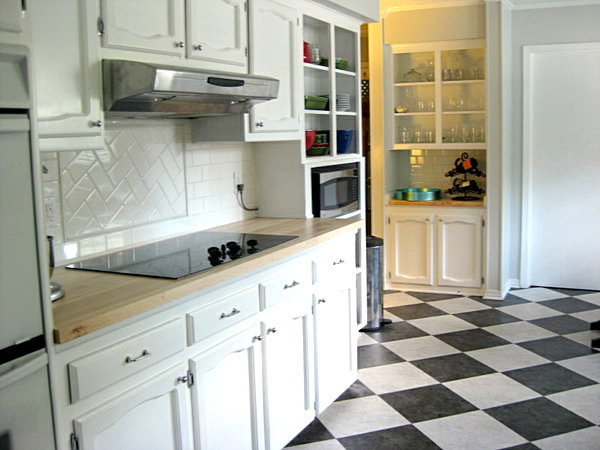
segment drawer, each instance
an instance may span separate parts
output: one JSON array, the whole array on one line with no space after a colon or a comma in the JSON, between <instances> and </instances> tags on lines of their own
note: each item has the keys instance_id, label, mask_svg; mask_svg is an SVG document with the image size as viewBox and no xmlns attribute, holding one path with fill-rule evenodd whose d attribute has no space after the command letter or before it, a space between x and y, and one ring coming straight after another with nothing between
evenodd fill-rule
<instances>
[{"instance_id":1,"label":"drawer","mask_svg":"<svg viewBox=\"0 0 600 450\"><path fill-rule=\"evenodd\" d=\"M313 283L321 283L334 278L346 277L352 274L356 271L355 253L355 244L353 238L344 238L327 246L316 253L313 262L314 278Z\"/></svg>"},{"instance_id":2,"label":"drawer","mask_svg":"<svg viewBox=\"0 0 600 450\"><path fill-rule=\"evenodd\" d=\"M299 263L287 265L276 271L281 274L259 283L261 311L285 299L305 291L311 285L311 271L309 261L306 260Z\"/></svg>"},{"instance_id":3,"label":"drawer","mask_svg":"<svg viewBox=\"0 0 600 450\"><path fill-rule=\"evenodd\" d=\"M184 350L186 346L185 335L185 326L183 318L179 318L152 329L142 334L128 339L84 357L68 364L69 379L72 404L118 381L134 374L161 361L174 354Z\"/></svg>"},{"instance_id":4,"label":"drawer","mask_svg":"<svg viewBox=\"0 0 600 450\"><path fill-rule=\"evenodd\" d=\"M189 345L196 343L204 338L221 331L259 312L258 301L257 288L253 287L239 292L226 298L219 302L194 311L187 314L188 336Z\"/></svg>"}]
</instances>

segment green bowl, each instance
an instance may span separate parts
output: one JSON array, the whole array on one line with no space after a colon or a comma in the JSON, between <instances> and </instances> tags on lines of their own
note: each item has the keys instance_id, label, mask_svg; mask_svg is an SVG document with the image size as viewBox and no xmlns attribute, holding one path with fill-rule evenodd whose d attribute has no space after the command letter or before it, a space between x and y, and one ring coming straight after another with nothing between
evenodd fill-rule
<instances>
[{"instance_id":1,"label":"green bowl","mask_svg":"<svg viewBox=\"0 0 600 450\"><path fill-rule=\"evenodd\" d=\"M336 69L345 70L348 68L348 61L343 59L336 59L335 65Z\"/></svg>"},{"instance_id":2,"label":"green bowl","mask_svg":"<svg viewBox=\"0 0 600 450\"><path fill-rule=\"evenodd\" d=\"M434 188L406 188L404 189L399 189L395 191L394 198L398 200L413 201L433 201L441 199L441 190Z\"/></svg>"},{"instance_id":3,"label":"green bowl","mask_svg":"<svg viewBox=\"0 0 600 450\"><path fill-rule=\"evenodd\" d=\"M329 144L315 144L310 148L306 150L307 157L308 156L319 156L328 155L330 150Z\"/></svg>"},{"instance_id":4,"label":"green bowl","mask_svg":"<svg viewBox=\"0 0 600 450\"><path fill-rule=\"evenodd\" d=\"M325 110L328 100L327 98L312 96L305 96L305 109L312 110Z\"/></svg>"}]
</instances>

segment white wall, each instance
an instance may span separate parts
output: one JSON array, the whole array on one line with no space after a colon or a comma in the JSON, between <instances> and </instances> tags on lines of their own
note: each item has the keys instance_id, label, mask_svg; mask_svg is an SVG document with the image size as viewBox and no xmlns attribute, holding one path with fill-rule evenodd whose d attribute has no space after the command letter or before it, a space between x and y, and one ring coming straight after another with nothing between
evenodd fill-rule
<instances>
[{"instance_id":1,"label":"white wall","mask_svg":"<svg viewBox=\"0 0 600 450\"><path fill-rule=\"evenodd\" d=\"M518 280L520 265L521 222L522 144L522 106L523 102L522 95L523 84L522 51L522 46L531 45L584 42L600 42L600 5L591 5L524 10L513 10L511 14L511 36L512 44L506 55L504 64L510 64L512 89L510 93L510 100L512 104L510 126L511 130L510 141L507 147L510 152L510 168L512 179L512 187L510 195L511 236L510 249L510 278Z\"/></svg>"}]
</instances>

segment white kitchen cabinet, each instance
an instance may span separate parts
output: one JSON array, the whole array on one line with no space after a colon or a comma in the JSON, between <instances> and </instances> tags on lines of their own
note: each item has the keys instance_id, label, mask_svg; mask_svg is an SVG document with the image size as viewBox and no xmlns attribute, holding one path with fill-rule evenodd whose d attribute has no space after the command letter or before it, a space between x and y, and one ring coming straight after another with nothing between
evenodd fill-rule
<instances>
[{"instance_id":1,"label":"white kitchen cabinet","mask_svg":"<svg viewBox=\"0 0 600 450\"><path fill-rule=\"evenodd\" d=\"M482 271L483 259L483 209L470 207L466 208L455 207L445 208L399 206L390 208L387 233L387 262L389 287L397 289L408 288L454 292L479 293L483 285Z\"/></svg>"},{"instance_id":2,"label":"white kitchen cabinet","mask_svg":"<svg viewBox=\"0 0 600 450\"><path fill-rule=\"evenodd\" d=\"M164 449L183 450L192 448L191 421L191 408L187 385L183 379L186 375L187 366L182 362L147 380L140 380L140 387L118 396L86 414L76 418L73 422L75 433L71 439L78 440L79 450L138 449Z\"/></svg>"},{"instance_id":3,"label":"white kitchen cabinet","mask_svg":"<svg viewBox=\"0 0 600 450\"><path fill-rule=\"evenodd\" d=\"M261 361L260 339L262 340L260 328L257 324L229 338L205 352L198 354L190 359L190 369L194 382L192 389L192 399L194 414L194 429L195 449L264 449L264 440L262 410Z\"/></svg>"},{"instance_id":4,"label":"white kitchen cabinet","mask_svg":"<svg viewBox=\"0 0 600 450\"><path fill-rule=\"evenodd\" d=\"M312 304L310 292L306 292L274 307L262 324L263 345L263 384L265 415L265 426L266 448L275 450L282 448L313 420L315 414L314 403L313 362L313 329Z\"/></svg>"},{"instance_id":5,"label":"white kitchen cabinet","mask_svg":"<svg viewBox=\"0 0 600 450\"><path fill-rule=\"evenodd\" d=\"M24 16L26 11L25 6L22 0L3 0L0 3L0 33L5 32L18 34L24 32ZM6 40L2 39L3 44L7 42Z\"/></svg>"},{"instance_id":6,"label":"white kitchen cabinet","mask_svg":"<svg viewBox=\"0 0 600 450\"><path fill-rule=\"evenodd\" d=\"M100 149L104 147L100 97L101 93L100 78L100 65L96 45L96 20L88 11L87 2L78 0L48 0L41 2L28 2L32 26L32 49L36 83L39 144L41 150L79 150Z\"/></svg>"}]
</instances>

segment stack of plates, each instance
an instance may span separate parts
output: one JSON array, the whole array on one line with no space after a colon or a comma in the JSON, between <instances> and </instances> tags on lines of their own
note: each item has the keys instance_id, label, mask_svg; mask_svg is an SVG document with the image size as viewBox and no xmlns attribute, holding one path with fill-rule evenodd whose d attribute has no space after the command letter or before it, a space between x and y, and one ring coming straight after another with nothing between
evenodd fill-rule
<instances>
[{"instance_id":1,"label":"stack of plates","mask_svg":"<svg viewBox=\"0 0 600 450\"><path fill-rule=\"evenodd\" d=\"M336 97L336 110L342 112L351 110L350 109L350 94L337 94ZM324 97L329 99L329 95L323 95L319 97Z\"/></svg>"}]
</instances>

